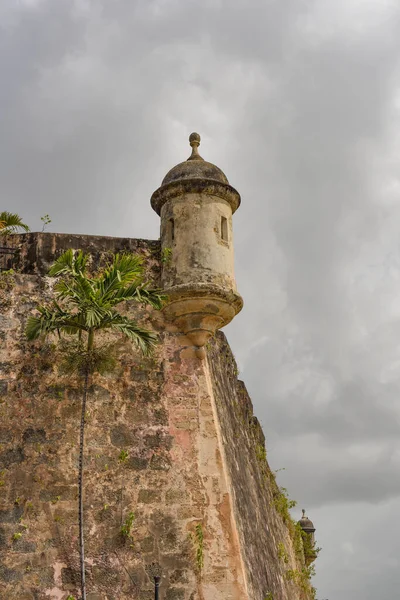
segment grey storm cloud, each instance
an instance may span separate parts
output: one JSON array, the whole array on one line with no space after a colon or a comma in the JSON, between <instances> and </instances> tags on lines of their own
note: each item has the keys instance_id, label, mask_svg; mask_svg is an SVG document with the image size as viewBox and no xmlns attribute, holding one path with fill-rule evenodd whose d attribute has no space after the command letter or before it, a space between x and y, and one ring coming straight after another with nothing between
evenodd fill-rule
<instances>
[{"instance_id":1,"label":"grey storm cloud","mask_svg":"<svg viewBox=\"0 0 400 600\"><path fill-rule=\"evenodd\" d=\"M202 136L201 155L221 167L242 196L242 205L234 217L237 282L246 303L243 311L226 330L266 434L268 455L282 485L310 512L323 550L317 562L318 599L392 600L398 596L400 533L396 517L400 507L399 461L400 335L400 136L400 4L394 0L205 0L201 2L190 0L3 0L0 7L0 186L3 208L19 212L34 230L41 227L40 216L49 213L55 231L158 238L158 217L150 210L149 199L170 167L188 156L187 134L196 129Z\"/></svg>"}]
</instances>

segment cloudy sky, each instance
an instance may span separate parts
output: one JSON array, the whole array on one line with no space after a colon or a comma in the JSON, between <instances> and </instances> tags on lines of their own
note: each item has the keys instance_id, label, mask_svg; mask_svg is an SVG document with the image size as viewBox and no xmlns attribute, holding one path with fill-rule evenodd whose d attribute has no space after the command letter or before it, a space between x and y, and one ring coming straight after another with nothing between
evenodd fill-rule
<instances>
[{"instance_id":1,"label":"cloudy sky","mask_svg":"<svg viewBox=\"0 0 400 600\"><path fill-rule=\"evenodd\" d=\"M315 580L320 600L393 600L399 597L400 575L400 380L400 3L396 0L28 0L0 0L0 175L1 209L19 212L35 231L41 228L40 216L50 214L52 231L157 238L159 222L148 201L169 168L188 157L187 135L194 130L202 134L201 155L221 167L242 196L242 205L234 219L237 281L246 307L226 331L266 433L270 466L280 471L280 480L315 522L320 552Z\"/></svg>"}]
</instances>

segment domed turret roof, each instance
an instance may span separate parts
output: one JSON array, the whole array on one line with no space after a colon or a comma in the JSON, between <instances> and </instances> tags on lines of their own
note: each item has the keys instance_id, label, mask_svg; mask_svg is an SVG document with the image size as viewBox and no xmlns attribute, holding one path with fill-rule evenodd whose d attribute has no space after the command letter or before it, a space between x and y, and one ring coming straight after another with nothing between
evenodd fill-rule
<instances>
[{"instance_id":1,"label":"domed turret roof","mask_svg":"<svg viewBox=\"0 0 400 600\"><path fill-rule=\"evenodd\" d=\"M198 147L200 144L200 135L197 133L192 133L189 138L189 142L192 149L192 154L186 161L179 164L169 171L163 180L161 186L151 195L151 205L157 214L161 216L161 210L167 201L177 197L195 193L225 200L231 206L232 214L238 209L241 201L239 193L230 185L224 173L216 166L204 160L198 153Z\"/></svg>"},{"instance_id":2,"label":"domed turret roof","mask_svg":"<svg viewBox=\"0 0 400 600\"><path fill-rule=\"evenodd\" d=\"M192 154L187 160L177 165L170 170L164 178L162 182L162 186L177 181L189 179L202 179L218 181L225 184L229 184L228 180L224 173L217 166L204 160L198 153L198 147L200 144L201 139L199 133L192 133L189 137L189 142L192 149Z\"/></svg>"},{"instance_id":3,"label":"domed turret roof","mask_svg":"<svg viewBox=\"0 0 400 600\"><path fill-rule=\"evenodd\" d=\"M315 528L313 522L305 515L305 511L303 508L302 513L302 517L298 522L303 530L310 533L315 531Z\"/></svg>"}]
</instances>

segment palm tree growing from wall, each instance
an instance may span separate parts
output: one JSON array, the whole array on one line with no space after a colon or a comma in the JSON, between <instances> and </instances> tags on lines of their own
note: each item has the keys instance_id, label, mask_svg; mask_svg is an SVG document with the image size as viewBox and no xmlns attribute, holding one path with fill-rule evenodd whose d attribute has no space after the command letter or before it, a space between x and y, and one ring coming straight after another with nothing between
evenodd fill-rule
<instances>
[{"instance_id":1,"label":"palm tree growing from wall","mask_svg":"<svg viewBox=\"0 0 400 600\"><path fill-rule=\"evenodd\" d=\"M29 227L24 223L22 221L21 217L17 214L11 213L7 211L2 211L0 214L0 235L3 236L18 232L20 230L27 232L29 231Z\"/></svg>"},{"instance_id":2,"label":"palm tree growing from wall","mask_svg":"<svg viewBox=\"0 0 400 600\"><path fill-rule=\"evenodd\" d=\"M158 290L150 289L143 279L144 269L141 257L131 254L116 254L105 268L93 275L89 273L90 254L67 250L50 269L49 276L60 277L54 287L56 297L51 304L38 306L39 316L30 316L27 322L26 333L28 340L44 339L51 334L57 334L62 341L63 367L66 372L79 374L83 380L83 388L81 410L78 488L79 545L80 551L81 599L86 600L85 563L83 525L83 461L86 407L91 376L95 373L101 374L111 370L115 364L115 358L110 344L96 344L98 335L103 330L129 338L137 347L144 356L150 354L157 341L156 334L139 326L136 321L122 315L116 307L127 300L149 305L156 309L161 309L164 298ZM73 341L66 342L66 337Z\"/></svg>"}]
</instances>

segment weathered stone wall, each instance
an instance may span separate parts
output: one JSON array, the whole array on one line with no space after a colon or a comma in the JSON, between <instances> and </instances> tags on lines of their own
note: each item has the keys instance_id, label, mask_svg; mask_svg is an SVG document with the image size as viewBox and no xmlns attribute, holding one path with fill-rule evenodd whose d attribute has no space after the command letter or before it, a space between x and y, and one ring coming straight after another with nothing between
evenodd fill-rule
<instances>
[{"instance_id":1,"label":"weathered stone wall","mask_svg":"<svg viewBox=\"0 0 400 600\"><path fill-rule=\"evenodd\" d=\"M188 341L164 322L162 314L134 305L124 306L124 311L160 333L160 343L153 357L144 360L129 342L118 342L118 366L111 375L93 377L88 404L85 461L85 532L88 600L150 600L154 594L150 566L157 562L162 568L161 600L298 600L306 596L284 576L286 571L299 569L287 527L274 509L274 482L260 456L261 433L252 416L251 403L236 378L234 364L224 338L219 336L209 347L210 360L198 361ZM130 250L144 255L148 276L157 285L160 272L159 242L86 236L43 234L14 235L12 242L18 248L17 273L0 277L0 598L24 600L65 600L70 595L78 597L77 471L81 384L77 378L59 374L56 342L28 344L23 335L26 319L38 303L52 298L52 280L43 276L56 256L69 247L91 251L97 263L107 252ZM121 535L121 527L130 513L135 513L131 539ZM284 543L288 556L278 557L278 543Z\"/></svg>"},{"instance_id":2,"label":"weathered stone wall","mask_svg":"<svg viewBox=\"0 0 400 600\"><path fill-rule=\"evenodd\" d=\"M217 421L220 428L228 482L231 493L236 525L238 529L241 551L247 583L248 598L255 599L292 600L296 598L309 598L312 594L305 567L303 549L299 529L294 526L288 510L288 500L284 490L279 488L267 462L264 435L257 419L253 414L253 406L243 382L237 379L237 365L224 335L220 331L210 345L208 356L211 383L216 405Z\"/></svg>"}]
</instances>

